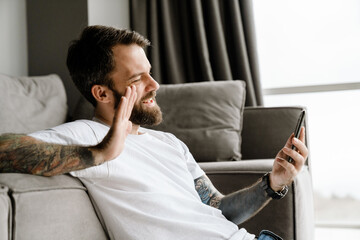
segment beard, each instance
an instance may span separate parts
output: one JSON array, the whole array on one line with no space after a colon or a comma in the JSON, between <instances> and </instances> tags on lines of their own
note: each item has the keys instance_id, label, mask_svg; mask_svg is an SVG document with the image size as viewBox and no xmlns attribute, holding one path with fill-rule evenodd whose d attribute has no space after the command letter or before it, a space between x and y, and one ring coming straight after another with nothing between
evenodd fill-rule
<instances>
[{"instance_id":1,"label":"beard","mask_svg":"<svg viewBox=\"0 0 360 240\"><path fill-rule=\"evenodd\" d=\"M155 91L152 91L142 98L137 102L135 102L131 115L129 119L132 123L137 125L144 126L154 126L160 124L162 121L162 113L160 108L157 104L155 99L156 93ZM116 109L117 108L122 96L118 91L114 90L112 90L114 94L115 100L114 109ZM155 103L155 105L149 108L148 108L143 105L143 101L150 98L152 98Z\"/></svg>"}]
</instances>

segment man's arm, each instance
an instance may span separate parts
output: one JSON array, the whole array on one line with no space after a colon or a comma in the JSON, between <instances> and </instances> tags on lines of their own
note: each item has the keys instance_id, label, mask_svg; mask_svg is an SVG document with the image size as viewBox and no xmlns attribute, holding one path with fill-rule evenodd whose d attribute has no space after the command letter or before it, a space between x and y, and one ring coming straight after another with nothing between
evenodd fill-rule
<instances>
[{"instance_id":1,"label":"man's arm","mask_svg":"<svg viewBox=\"0 0 360 240\"><path fill-rule=\"evenodd\" d=\"M101 164L100 160L95 158L91 148L75 146L68 146L56 144L49 144L25 135L8 134L0 136L0 172L5 173L5 172L28 173L38 175L50 176L82 169Z\"/></svg>"},{"instance_id":2,"label":"man's arm","mask_svg":"<svg viewBox=\"0 0 360 240\"><path fill-rule=\"evenodd\" d=\"M204 175L194 180L196 189L203 203L222 210L223 215L229 220L238 225L253 216L269 203L271 199L263 187L260 179L253 185L249 187L224 196L214 187L209 178L205 175ZM273 191L279 191L283 189L285 185L289 185L302 168L308 155L308 150L305 145L305 129L301 128L300 139L294 139L294 135L292 134L284 147L277 155L275 159L272 171L269 176L270 186ZM294 162L290 163L286 160L288 156L293 158ZM293 143L298 150L297 151L290 149Z\"/></svg>"},{"instance_id":3,"label":"man's arm","mask_svg":"<svg viewBox=\"0 0 360 240\"><path fill-rule=\"evenodd\" d=\"M39 175L50 176L69 172L83 169L101 164L118 156L123 150L126 137L130 133L132 124L129 120L134 103L136 99L136 92L135 85L127 89L114 115L113 123L108 133L105 137L102 142L95 146L91 146L87 147L55 144L46 143L26 135L21 135L9 134L0 136L0 173L10 172L27 173Z\"/></svg>"},{"instance_id":4,"label":"man's arm","mask_svg":"<svg viewBox=\"0 0 360 240\"><path fill-rule=\"evenodd\" d=\"M195 185L195 189L196 189L203 203L211 206L217 208L219 208L220 203L224 196L215 188L209 178L205 175L202 176L194 180Z\"/></svg>"},{"instance_id":5,"label":"man's arm","mask_svg":"<svg viewBox=\"0 0 360 240\"><path fill-rule=\"evenodd\" d=\"M225 217L229 220L233 222L238 225L253 216L263 208L270 200L263 188L261 186L259 181L253 185L248 188L242 189L233 193L229 194L225 196L220 193L213 185L210 180L205 174L199 178L195 179L195 187L203 203L219 209L220 209Z\"/></svg>"}]
</instances>

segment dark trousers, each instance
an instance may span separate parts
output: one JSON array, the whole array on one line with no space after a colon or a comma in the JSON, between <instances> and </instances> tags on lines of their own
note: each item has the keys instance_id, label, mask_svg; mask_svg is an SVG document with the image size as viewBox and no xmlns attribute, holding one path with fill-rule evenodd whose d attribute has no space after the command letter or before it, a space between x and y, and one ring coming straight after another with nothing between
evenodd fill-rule
<instances>
[{"instance_id":1,"label":"dark trousers","mask_svg":"<svg viewBox=\"0 0 360 240\"><path fill-rule=\"evenodd\" d=\"M282 238L270 231L266 230L262 230L260 233L259 237L256 239L261 240L283 240Z\"/></svg>"}]
</instances>

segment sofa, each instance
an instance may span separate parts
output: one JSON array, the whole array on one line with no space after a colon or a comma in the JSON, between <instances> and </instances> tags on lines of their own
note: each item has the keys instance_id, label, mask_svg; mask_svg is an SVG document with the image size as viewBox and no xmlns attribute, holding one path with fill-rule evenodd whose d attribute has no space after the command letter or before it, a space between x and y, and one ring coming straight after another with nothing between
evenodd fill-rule
<instances>
[{"instance_id":1,"label":"sofa","mask_svg":"<svg viewBox=\"0 0 360 240\"><path fill-rule=\"evenodd\" d=\"M201 167L206 173L220 192L227 194L250 185L271 169L274 158L294 129L299 115L304 107L244 107L245 97L245 83L241 81L221 81L217 82L182 84L161 86L156 98L163 111L164 122L155 128L173 133L186 143ZM78 179L67 174L49 177L15 173L0 173L0 240L43 239L108 239L106 228L96 207L83 184ZM54 126L64 121L91 117L93 109L82 97L77 104L76 109L73 113L62 114L66 108L66 96L60 79L57 75L17 78L0 74L0 85L6 84L7 94L22 95L17 98L22 102L27 117L21 118L19 108L16 116L7 127L4 123L6 118L4 111L13 111L9 105L14 105L0 98L2 109L0 133L11 132L30 132ZM303 169L289 188L288 194L282 200L273 200L256 215L240 225L256 235L264 228L275 232L287 240L311 240L314 236L314 218L310 156ZM45 87L50 94L40 100L32 92L43 85L53 85ZM57 118L41 124L41 118L36 118L37 126L31 129L24 129L35 119L30 117L36 113L44 118ZM36 102L40 102L39 106L32 112ZM47 77L47 81L39 80ZM305 119L305 127L309 123ZM47 113L41 115L42 110ZM308 130L306 140L308 144ZM45 95L42 90L40 95ZM20 107L20 103L15 106Z\"/></svg>"}]
</instances>

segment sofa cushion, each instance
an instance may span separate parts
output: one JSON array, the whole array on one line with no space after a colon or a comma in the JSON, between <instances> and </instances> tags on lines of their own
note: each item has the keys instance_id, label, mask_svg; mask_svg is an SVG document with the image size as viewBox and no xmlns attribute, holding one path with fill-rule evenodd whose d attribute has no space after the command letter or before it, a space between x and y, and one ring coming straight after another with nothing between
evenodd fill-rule
<instances>
[{"instance_id":1,"label":"sofa cushion","mask_svg":"<svg viewBox=\"0 0 360 240\"><path fill-rule=\"evenodd\" d=\"M162 85L158 91L156 99L163 113L163 122L159 125L151 128L172 133L181 140L188 146L196 161L201 162L218 161L237 160L241 160L241 136L245 98L245 82L241 81L217 81L215 82L205 82ZM94 111L93 106L82 97L78 103L73 115L72 113L73 120L84 119L91 119Z\"/></svg>"},{"instance_id":2,"label":"sofa cushion","mask_svg":"<svg viewBox=\"0 0 360 240\"><path fill-rule=\"evenodd\" d=\"M0 134L5 133L28 133L62 124L66 119L67 111L66 94L63 84L59 76L53 74L53 75L34 77L14 77L0 74L0 104L1 108L0 115Z\"/></svg>"},{"instance_id":3,"label":"sofa cushion","mask_svg":"<svg viewBox=\"0 0 360 240\"><path fill-rule=\"evenodd\" d=\"M13 222L14 234L13 239L21 240L22 239L81 239L108 239L95 212L85 188L79 180L67 175L62 175L51 177L45 177L23 174L0 174L0 183L9 187L13 202Z\"/></svg>"},{"instance_id":4,"label":"sofa cushion","mask_svg":"<svg viewBox=\"0 0 360 240\"><path fill-rule=\"evenodd\" d=\"M163 113L163 122L158 126L154 127L154 129L170 132L179 138L188 146L196 161L201 162L218 161L237 160L241 160L241 153L240 149L241 143L242 117L245 100L245 82L241 81L217 81L213 82L205 82L178 84L162 85L158 91L156 99Z\"/></svg>"}]
</instances>

